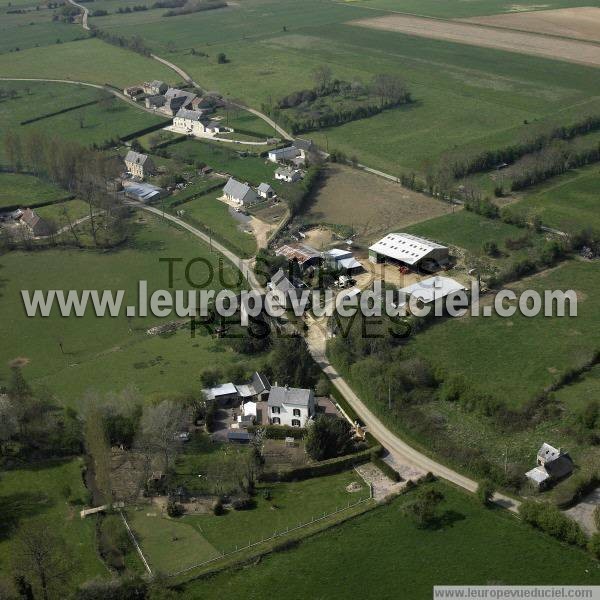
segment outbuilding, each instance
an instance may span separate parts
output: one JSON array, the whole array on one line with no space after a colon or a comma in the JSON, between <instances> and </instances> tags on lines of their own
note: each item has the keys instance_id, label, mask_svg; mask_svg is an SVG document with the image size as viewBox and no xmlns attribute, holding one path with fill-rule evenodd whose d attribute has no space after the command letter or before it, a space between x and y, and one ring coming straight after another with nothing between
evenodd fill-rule
<instances>
[{"instance_id":1,"label":"outbuilding","mask_svg":"<svg viewBox=\"0 0 600 600\"><path fill-rule=\"evenodd\" d=\"M387 261L398 264L402 264L414 268L422 267L426 270L434 270L448 263L449 255L449 249L445 246L421 237L406 233L391 233L369 247L369 260L374 263L379 263Z\"/></svg>"}]
</instances>

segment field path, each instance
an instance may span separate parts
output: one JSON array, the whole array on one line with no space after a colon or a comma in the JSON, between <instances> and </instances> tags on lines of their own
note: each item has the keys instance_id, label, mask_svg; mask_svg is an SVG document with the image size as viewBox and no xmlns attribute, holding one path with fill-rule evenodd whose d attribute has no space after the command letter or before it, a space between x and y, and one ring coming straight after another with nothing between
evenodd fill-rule
<instances>
[{"instance_id":1,"label":"field path","mask_svg":"<svg viewBox=\"0 0 600 600\"><path fill-rule=\"evenodd\" d=\"M89 11L87 7L86 7L81 4L79 4L73 0L68 0L70 4L81 9L82 11L82 27L87 31L91 30L90 29L88 22Z\"/></svg>"}]
</instances>

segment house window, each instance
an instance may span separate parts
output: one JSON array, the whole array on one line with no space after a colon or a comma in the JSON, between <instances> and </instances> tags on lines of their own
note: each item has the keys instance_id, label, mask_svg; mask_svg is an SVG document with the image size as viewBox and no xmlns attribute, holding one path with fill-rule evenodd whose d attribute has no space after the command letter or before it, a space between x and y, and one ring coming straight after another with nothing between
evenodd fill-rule
<instances>
[{"instance_id":1,"label":"house window","mask_svg":"<svg viewBox=\"0 0 600 600\"><path fill-rule=\"evenodd\" d=\"M301 425L300 420L298 419L293 419L291 422L292 426L295 427L300 427Z\"/></svg>"},{"instance_id":2,"label":"house window","mask_svg":"<svg viewBox=\"0 0 600 600\"><path fill-rule=\"evenodd\" d=\"M272 413L275 414L279 414L280 412L280 407L272 407Z\"/></svg>"},{"instance_id":3,"label":"house window","mask_svg":"<svg viewBox=\"0 0 600 600\"><path fill-rule=\"evenodd\" d=\"M273 417L272 420L272 424L277 425L279 425L281 422L279 417Z\"/></svg>"},{"instance_id":4,"label":"house window","mask_svg":"<svg viewBox=\"0 0 600 600\"><path fill-rule=\"evenodd\" d=\"M293 416L296 417L300 417L301 413L300 409L293 409Z\"/></svg>"}]
</instances>

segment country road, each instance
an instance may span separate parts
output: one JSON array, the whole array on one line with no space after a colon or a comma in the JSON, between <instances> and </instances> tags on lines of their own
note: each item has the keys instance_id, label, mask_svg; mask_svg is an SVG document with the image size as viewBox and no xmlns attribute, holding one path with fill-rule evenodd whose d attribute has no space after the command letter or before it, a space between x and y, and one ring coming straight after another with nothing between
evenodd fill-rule
<instances>
[{"instance_id":1,"label":"country road","mask_svg":"<svg viewBox=\"0 0 600 600\"><path fill-rule=\"evenodd\" d=\"M364 422L368 429L395 459L399 463L416 467L425 472L430 472L470 492L476 492L478 483L466 477L425 455L409 445L384 425L357 396L350 386L331 364L325 354L326 332L313 320L309 327L309 334L306 339L309 350L314 359L332 383L343 395L351 406ZM178 225L203 241L210 244L242 272L254 290L264 293L264 288L260 285L252 268L252 260L242 259L222 245L214 241L205 233L190 225L181 219L150 206L131 201L128 205L160 216ZM513 512L517 511L519 502L502 494L496 493L493 499L497 504ZM312 318L306 317L309 322Z\"/></svg>"},{"instance_id":2,"label":"country road","mask_svg":"<svg viewBox=\"0 0 600 600\"><path fill-rule=\"evenodd\" d=\"M86 7L81 4L79 4L73 0L68 0L70 4L81 9L82 11L82 27L87 31L91 30L90 29L88 22L89 11L87 7Z\"/></svg>"}]
</instances>

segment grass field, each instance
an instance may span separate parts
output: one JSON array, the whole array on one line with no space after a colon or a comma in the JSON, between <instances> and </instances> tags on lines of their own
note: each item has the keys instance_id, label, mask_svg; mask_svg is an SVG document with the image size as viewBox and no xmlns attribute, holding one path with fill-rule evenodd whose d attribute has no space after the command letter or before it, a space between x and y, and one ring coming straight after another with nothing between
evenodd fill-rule
<instances>
[{"instance_id":1,"label":"grass field","mask_svg":"<svg viewBox=\"0 0 600 600\"><path fill-rule=\"evenodd\" d=\"M20 289L68 289L125 290L125 304L137 304L137 280L148 280L148 291L168 288L167 266L158 262L160 257L181 257L185 261L198 257L205 259L213 266L215 279L210 286L217 291L225 285L219 281L218 255L209 253L208 248L190 235L153 218L145 217L141 223L138 219L133 240L125 246L109 252L90 250L48 250L41 252L14 252L0 258L0 294L4 315L0 335L4 341L0 355L0 381L5 382L8 375L8 362L20 355L30 360L23 374L35 386L45 386L63 402L76 405L87 389L95 389L102 392L122 389L130 385L137 386L144 395L198 390L200 373L218 360L225 366L242 358L200 330L194 340L185 328L170 336L148 336L145 329L162 321L155 317L135 317L127 320L124 309L116 318L97 318L89 311L81 318L59 318L56 307L49 318L27 318L21 302ZM208 270L201 262L191 269L190 276L200 284L207 278ZM223 263L223 281L236 288L237 274L228 263ZM174 270L174 286L178 289L189 290L182 266ZM63 344L64 354L59 350L59 341Z\"/></svg>"},{"instance_id":2,"label":"grass field","mask_svg":"<svg viewBox=\"0 0 600 600\"><path fill-rule=\"evenodd\" d=\"M461 373L473 388L490 394L515 407L521 406L535 394L553 382L559 374L583 363L600 344L600 331L593 325L600 317L600 302L598 296L600 280L597 276L597 267L593 262L572 261L525 280L513 287L518 292L527 289L542 290L576 290L579 299L577 317L547 318L541 316L529 318L517 314L511 318L491 317L467 317L436 323L425 331L416 335L411 345L415 351L448 373Z\"/></svg>"},{"instance_id":3,"label":"grass field","mask_svg":"<svg viewBox=\"0 0 600 600\"><path fill-rule=\"evenodd\" d=\"M2 513L2 526L0 530L0 570L5 577L11 572L11 558L14 537L20 527L30 519L41 518L52 529L54 534L63 539L70 550L71 557L75 562L74 568L70 570L70 583L72 587L96 576L105 576L106 570L96 553L95 530L96 523L94 517L81 520L78 513L81 505L69 505L63 491L68 485L72 498L80 498L84 503L87 491L83 484L80 459L73 460L37 463L17 469L2 472L2 485L0 489L0 505Z\"/></svg>"},{"instance_id":4,"label":"grass field","mask_svg":"<svg viewBox=\"0 0 600 600\"><path fill-rule=\"evenodd\" d=\"M51 220L55 222L59 228L68 226L69 222L77 220L85 216L89 215L89 208L87 203L79 199L75 199L64 202L53 204L36 209L37 214L44 219ZM63 212L65 208L69 219L66 219Z\"/></svg>"},{"instance_id":5,"label":"grass field","mask_svg":"<svg viewBox=\"0 0 600 600\"><path fill-rule=\"evenodd\" d=\"M409 225L448 213L452 209L449 205L405 188L395 183L359 170L334 164L327 169L327 178L314 195L306 213L300 218L307 223L332 224L348 226L358 235L357 241L362 244L368 244L391 230L403 230Z\"/></svg>"},{"instance_id":6,"label":"grass field","mask_svg":"<svg viewBox=\"0 0 600 600\"><path fill-rule=\"evenodd\" d=\"M256 242L254 236L242 229L243 223L235 218L246 218L237 216L228 205L217 199L223 195L221 189L183 203L175 208L179 211L184 210L183 219L193 224L197 224L204 228L208 228L217 238L224 241L226 245L246 256L250 256L256 253Z\"/></svg>"},{"instance_id":7,"label":"grass field","mask_svg":"<svg viewBox=\"0 0 600 600\"><path fill-rule=\"evenodd\" d=\"M489 584L494 581L509 584L597 584L600 580L600 569L597 562L581 551L566 547L553 539L533 531L507 513L483 508L473 498L442 484L436 484L446 497L439 510L446 514L440 529L419 530L402 512L402 505L411 498L406 496L301 543L300 547L263 558L259 564L239 571L226 571L207 579L195 582L186 587L184 597L190 599L204 598L257 599L277 594L281 587L281 575L285 574L286 598L313 598L344 599L348 597L348 590L366 589L374 597L385 599L399 598L399 593L412 600L431 600L433 584L444 585ZM540 554L557 563L556 568L541 572L531 566Z\"/></svg>"},{"instance_id":8,"label":"grass field","mask_svg":"<svg viewBox=\"0 0 600 600\"><path fill-rule=\"evenodd\" d=\"M32 204L53 200L58 200L68 196L65 191L49 183L45 183L36 177L24 174L8 173L0 173L0 210L4 207L16 205L19 206L28 206Z\"/></svg>"},{"instance_id":9,"label":"grass field","mask_svg":"<svg viewBox=\"0 0 600 600\"><path fill-rule=\"evenodd\" d=\"M159 79L173 84L180 79L173 71L156 61L133 52L106 43L96 38L59 44L44 48L34 48L15 53L0 55L0 71L3 77L64 79L102 84L109 83L120 88L147 80Z\"/></svg>"},{"instance_id":10,"label":"grass field","mask_svg":"<svg viewBox=\"0 0 600 600\"><path fill-rule=\"evenodd\" d=\"M521 200L511 205L506 209L509 213L526 216L533 214L539 215L545 225L571 233L580 231L588 227L600 231L600 198L598 192L600 184L600 169L596 166L583 168L554 179L543 185L523 195Z\"/></svg>"},{"instance_id":11,"label":"grass field","mask_svg":"<svg viewBox=\"0 0 600 600\"><path fill-rule=\"evenodd\" d=\"M291 483L261 484L257 487L254 508L239 511L229 510L222 517L209 514L188 515L176 520L158 516L152 509L143 509L130 513L133 527L140 536L140 543L144 552L148 554L150 563L162 572L169 573L210 559L220 554L262 539L315 518L368 496L368 488L353 470L338 474ZM362 491L350 493L345 488L351 481L362 484ZM271 495L270 501L263 497L267 489Z\"/></svg>"}]
</instances>

